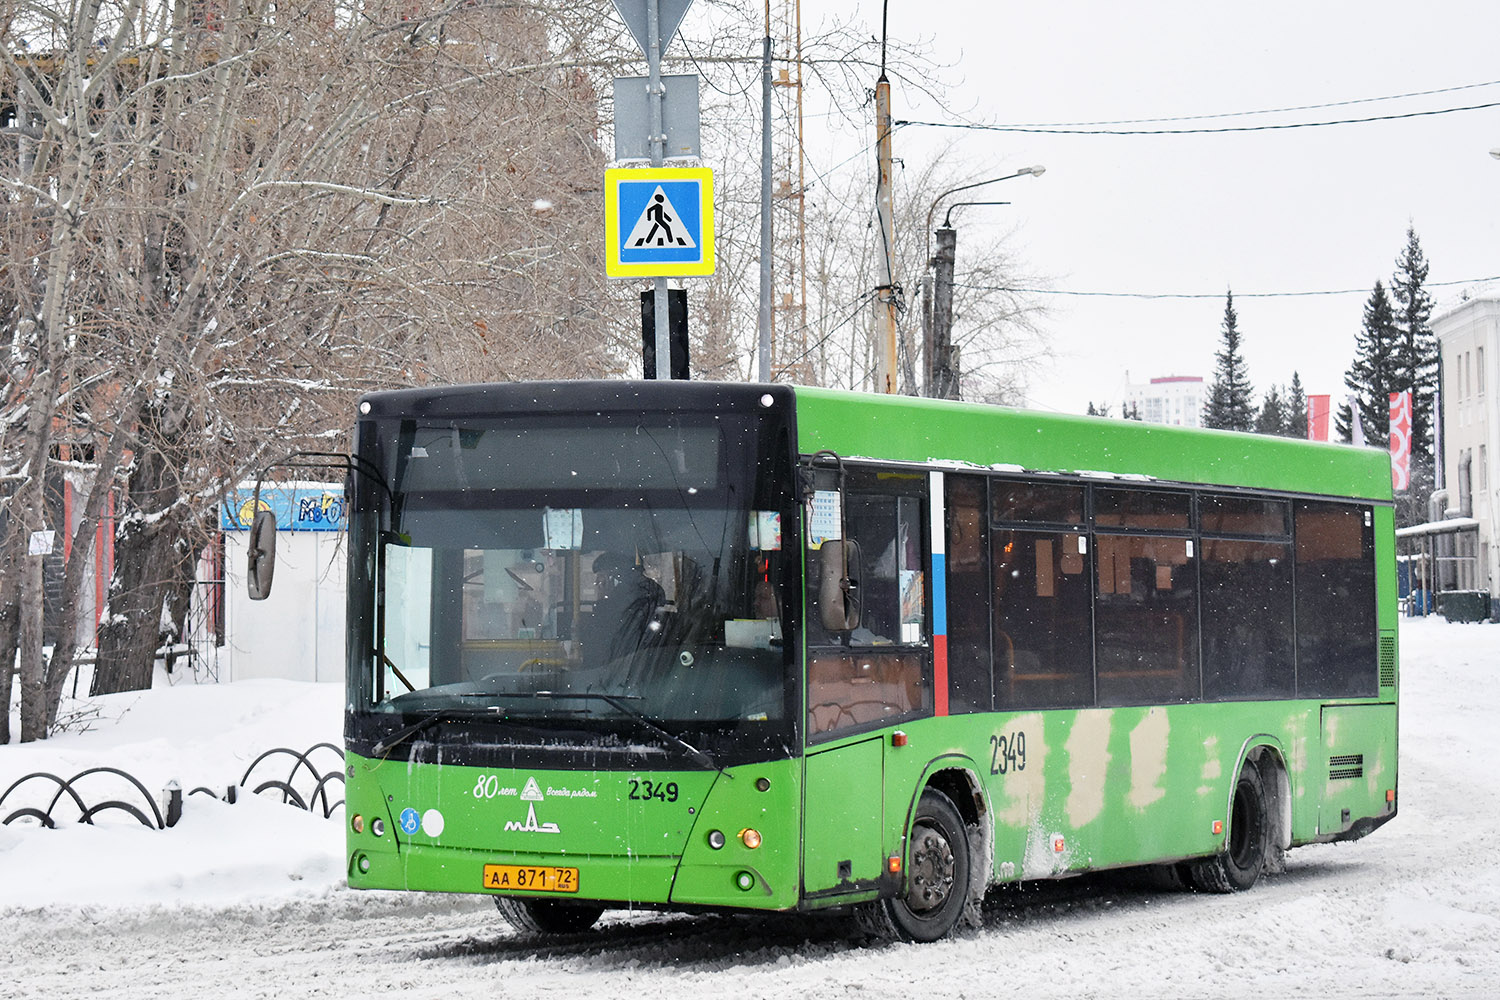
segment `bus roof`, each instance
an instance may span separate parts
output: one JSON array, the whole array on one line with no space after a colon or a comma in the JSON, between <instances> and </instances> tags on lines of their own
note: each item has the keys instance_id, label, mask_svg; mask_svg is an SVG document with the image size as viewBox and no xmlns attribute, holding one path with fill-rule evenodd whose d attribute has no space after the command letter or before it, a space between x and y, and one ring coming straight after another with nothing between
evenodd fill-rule
<instances>
[{"instance_id":1,"label":"bus roof","mask_svg":"<svg viewBox=\"0 0 1500 1000\"><path fill-rule=\"evenodd\" d=\"M845 458L859 457L902 462L934 462L1046 472L1207 484L1392 501L1390 455L1385 450L1303 441L1256 434L1192 429L1105 418L1051 414L980 404L797 387L798 447L804 454L827 449Z\"/></svg>"}]
</instances>

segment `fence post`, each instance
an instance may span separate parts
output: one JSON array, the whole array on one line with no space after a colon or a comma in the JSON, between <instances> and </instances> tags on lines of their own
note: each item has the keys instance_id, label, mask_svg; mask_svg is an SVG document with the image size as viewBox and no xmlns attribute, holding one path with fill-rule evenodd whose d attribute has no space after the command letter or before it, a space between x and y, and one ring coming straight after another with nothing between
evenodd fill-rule
<instances>
[{"instance_id":1,"label":"fence post","mask_svg":"<svg viewBox=\"0 0 1500 1000\"><path fill-rule=\"evenodd\" d=\"M183 801L183 795L180 783L175 779L168 782L164 789L163 795L164 799L165 827L174 827L181 818Z\"/></svg>"}]
</instances>

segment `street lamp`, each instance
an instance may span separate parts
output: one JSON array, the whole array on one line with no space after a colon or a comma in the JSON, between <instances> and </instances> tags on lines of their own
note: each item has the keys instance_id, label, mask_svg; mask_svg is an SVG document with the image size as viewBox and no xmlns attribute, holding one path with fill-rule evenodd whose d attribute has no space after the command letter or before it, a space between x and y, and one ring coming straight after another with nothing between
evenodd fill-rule
<instances>
[{"instance_id":1,"label":"street lamp","mask_svg":"<svg viewBox=\"0 0 1500 1000\"><path fill-rule=\"evenodd\" d=\"M1010 202L988 202L973 201L954 203L944 217L943 227L936 231L937 249L929 261L934 273L931 319L925 340L928 395L935 398L959 398L959 380L951 341L954 265L956 254L956 233L950 224L953 210L967 205L1006 204ZM932 232L932 218L939 203L949 195L1021 176L1040 176L1046 168L1038 165L1023 168L1011 174L953 188L941 193L932 201L927 218L927 231Z\"/></svg>"},{"instance_id":2,"label":"street lamp","mask_svg":"<svg viewBox=\"0 0 1500 1000\"><path fill-rule=\"evenodd\" d=\"M1031 176L1038 177L1045 173L1045 166L1038 165L1021 168L1010 174L959 186L941 192L931 203L926 219L926 232L931 233L933 225L933 216L938 205L942 200L950 195L963 191L1024 176ZM924 254L930 245L924 244Z\"/></svg>"}]
</instances>

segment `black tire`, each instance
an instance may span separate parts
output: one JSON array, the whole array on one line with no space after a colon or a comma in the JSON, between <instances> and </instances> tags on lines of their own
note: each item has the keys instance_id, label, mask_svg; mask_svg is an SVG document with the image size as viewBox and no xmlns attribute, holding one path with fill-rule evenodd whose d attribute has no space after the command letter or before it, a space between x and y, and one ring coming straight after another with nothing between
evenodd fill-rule
<instances>
[{"instance_id":1,"label":"black tire","mask_svg":"<svg viewBox=\"0 0 1500 1000\"><path fill-rule=\"evenodd\" d=\"M971 858L968 829L961 815L948 796L929 787L920 796L909 839L908 889L904 897L879 900L869 905L862 915L866 926L880 934L914 942L931 942L948 935L963 916L970 893Z\"/></svg>"},{"instance_id":2,"label":"black tire","mask_svg":"<svg viewBox=\"0 0 1500 1000\"><path fill-rule=\"evenodd\" d=\"M1248 890L1255 884L1265 864L1270 838L1270 826L1263 783L1259 772L1253 763L1246 762L1237 781L1232 803L1225 848L1223 852L1211 858L1189 863L1188 869L1193 885L1203 891L1223 893Z\"/></svg>"},{"instance_id":3,"label":"black tire","mask_svg":"<svg viewBox=\"0 0 1500 1000\"><path fill-rule=\"evenodd\" d=\"M592 904L546 899L520 898L496 896L494 902L501 915L518 932L534 934L563 934L583 932L592 927L603 913L604 907Z\"/></svg>"}]
</instances>

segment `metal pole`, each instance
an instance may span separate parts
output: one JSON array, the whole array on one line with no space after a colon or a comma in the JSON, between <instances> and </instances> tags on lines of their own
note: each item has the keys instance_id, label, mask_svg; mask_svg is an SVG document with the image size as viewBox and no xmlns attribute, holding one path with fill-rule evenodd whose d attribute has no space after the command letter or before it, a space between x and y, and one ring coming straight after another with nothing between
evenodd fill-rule
<instances>
[{"instance_id":1,"label":"metal pole","mask_svg":"<svg viewBox=\"0 0 1500 1000\"><path fill-rule=\"evenodd\" d=\"M772 336L772 243L773 237L772 214L772 136L771 123L772 89L770 18L770 5L766 2L766 34L763 42L761 203L759 335L758 346L758 379L762 382L770 382Z\"/></svg>"},{"instance_id":2,"label":"metal pole","mask_svg":"<svg viewBox=\"0 0 1500 1000\"><path fill-rule=\"evenodd\" d=\"M876 391L891 394L898 392L896 369L896 303L894 274L895 258L893 219L890 85L883 72L876 86L876 122L878 149L878 171L877 206L883 243L882 272L876 305L877 343Z\"/></svg>"},{"instance_id":3,"label":"metal pole","mask_svg":"<svg viewBox=\"0 0 1500 1000\"><path fill-rule=\"evenodd\" d=\"M661 48L659 0L647 0L648 43L647 47L649 104L651 131L649 141L652 165L658 167L664 164L665 138L663 124L663 100L664 88L661 78ZM654 281L654 329L656 380L664 381L671 379L671 356L668 289L666 277L656 277Z\"/></svg>"},{"instance_id":4,"label":"metal pole","mask_svg":"<svg viewBox=\"0 0 1500 1000\"><path fill-rule=\"evenodd\" d=\"M954 273L956 252L956 230L946 226L935 231L936 251L933 259L935 276L933 314L932 384L931 397L944 399L956 398L956 380L952 365L951 335Z\"/></svg>"},{"instance_id":5,"label":"metal pole","mask_svg":"<svg viewBox=\"0 0 1500 1000\"><path fill-rule=\"evenodd\" d=\"M922 355L923 359L923 394L929 397L933 396L934 382L933 353L934 348L933 307L934 286L931 273L923 275L921 290L922 304L921 319L922 323L923 339Z\"/></svg>"}]
</instances>

